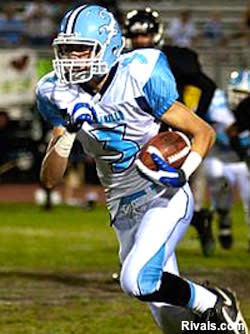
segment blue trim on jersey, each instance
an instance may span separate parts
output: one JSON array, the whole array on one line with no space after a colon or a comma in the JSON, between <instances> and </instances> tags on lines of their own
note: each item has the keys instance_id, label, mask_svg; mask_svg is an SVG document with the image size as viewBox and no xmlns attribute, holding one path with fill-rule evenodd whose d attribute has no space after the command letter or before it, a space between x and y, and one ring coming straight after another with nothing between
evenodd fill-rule
<instances>
[{"instance_id":1,"label":"blue trim on jersey","mask_svg":"<svg viewBox=\"0 0 250 334\"><path fill-rule=\"evenodd\" d=\"M192 282L188 281L188 282L190 289L191 294L190 299L187 305L185 305L189 308L193 308L194 301L195 297L195 290L194 286Z\"/></svg>"},{"instance_id":2,"label":"blue trim on jersey","mask_svg":"<svg viewBox=\"0 0 250 334\"><path fill-rule=\"evenodd\" d=\"M37 105L40 113L44 119L46 121L51 124L51 125L56 127L64 125L64 120L62 115L60 111L57 107L57 106L51 103L48 98L46 98L43 96L38 92L37 97Z\"/></svg>"},{"instance_id":3,"label":"blue trim on jersey","mask_svg":"<svg viewBox=\"0 0 250 334\"><path fill-rule=\"evenodd\" d=\"M175 102L178 97L178 93L176 87L176 83L173 75L170 69L166 56L161 52L150 78L147 82L143 88L147 102L152 109L154 117L160 118L171 106Z\"/></svg>"},{"instance_id":4,"label":"blue trim on jersey","mask_svg":"<svg viewBox=\"0 0 250 334\"><path fill-rule=\"evenodd\" d=\"M139 274L138 277L138 285L141 295L145 295L150 294L156 291L156 285L160 280L161 278L165 255L165 242L160 249L146 264L142 269Z\"/></svg>"}]
</instances>

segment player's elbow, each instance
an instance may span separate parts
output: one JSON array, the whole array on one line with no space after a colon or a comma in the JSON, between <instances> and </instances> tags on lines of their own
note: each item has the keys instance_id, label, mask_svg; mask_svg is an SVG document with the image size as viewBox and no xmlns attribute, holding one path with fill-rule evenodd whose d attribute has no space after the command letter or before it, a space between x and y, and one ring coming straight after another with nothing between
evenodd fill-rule
<instances>
[{"instance_id":1,"label":"player's elbow","mask_svg":"<svg viewBox=\"0 0 250 334\"><path fill-rule=\"evenodd\" d=\"M216 134L214 130L209 124L204 121L202 121L199 126L195 129L194 139L197 138L197 143L202 146L205 150L207 152L210 150L214 143L215 142Z\"/></svg>"}]
</instances>

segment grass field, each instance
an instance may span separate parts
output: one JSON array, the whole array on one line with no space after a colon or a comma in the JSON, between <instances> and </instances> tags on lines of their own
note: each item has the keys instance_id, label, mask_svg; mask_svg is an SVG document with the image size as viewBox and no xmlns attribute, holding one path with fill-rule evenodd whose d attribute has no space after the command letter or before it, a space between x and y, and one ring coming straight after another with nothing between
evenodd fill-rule
<instances>
[{"instance_id":1,"label":"grass field","mask_svg":"<svg viewBox=\"0 0 250 334\"><path fill-rule=\"evenodd\" d=\"M117 252L117 245L114 233L109 226L108 214L102 205L93 212L84 212L80 208L58 207L50 212L46 212L32 204L0 204L0 264L0 334L116 334L155 334L160 333L151 318L146 305L128 297L121 292L118 284L114 283L111 278L112 272L117 270L118 265ZM185 238L178 247L178 255L180 268L184 276L200 281L208 280L213 283L227 285L235 289L241 301L242 308L246 317L248 324L250 324L250 253L247 253L247 228L243 221L243 217L240 206L236 206L234 212L234 231L235 241L234 248L230 251L222 250L218 244L213 258L203 258L195 232L191 227Z\"/></svg>"}]
</instances>

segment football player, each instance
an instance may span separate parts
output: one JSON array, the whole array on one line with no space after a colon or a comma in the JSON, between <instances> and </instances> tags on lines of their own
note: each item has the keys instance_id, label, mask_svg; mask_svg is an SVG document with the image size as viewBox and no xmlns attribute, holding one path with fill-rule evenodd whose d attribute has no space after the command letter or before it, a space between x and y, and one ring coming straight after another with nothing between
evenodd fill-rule
<instances>
[{"instance_id":1,"label":"football player","mask_svg":"<svg viewBox=\"0 0 250 334\"><path fill-rule=\"evenodd\" d=\"M120 243L120 260L122 264L120 281L123 291L133 297L150 304L157 302L168 304L170 309L178 308L191 315L199 314L206 324L210 321L234 325L244 324L242 334L247 332L235 295L227 289L208 289L179 275L175 254L175 248L185 233L193 214L193 198L187 181L206 155L214 141L214 130L205 122L177 100L175 82L163 53L155 49L138 50L121 55L124 43L120 28L112 13L99 5L82 5L67 13L61 23L58 36L52 41L56 56L53 61L54 71L46 75L39 81L37 89L37 101L40 110L45 119L57 127L61 124L61 132L54 133L41 167L41 182L51 189L61 181L65 171L71 149L76 138L80 141L85 151L93 156L96 162L98 175L105 190L107 206L111 216L111 222ZM158 171L153 172L149 170L137 160L138 152L147 141L158 133L161 121L188 134L192 137L192 149L181 169L173 169L153 151L151 156L159 167ZM168 313L173 323L178 323L178 311Z\"/></svg>"},{"instance_id":2,"label":"football player","mask_svg":"<svg viewBox=\"0 0 250 334\"><path fill-rule=\"evenodd\" d=\"M205 160L204 164L208 179L208 188L209 186L213 206L218 215L219 231L219 240L222 247L226 249L230 249L233 243L231 210L235 197L235 187L237 186L242 201L246 219L249 229L249 251L250 249L250 173L245 162L241 159L232 148L230 144L230 139L226 132L228 127L235 123L234 115L229 106L227 95L223 90L217 89L215 93L208 111L209 122L211 123L216 131L216 143L210 151L208 156Z\"/></svg>"},{"instance_id":3,"label":"football player","mask_svg":"<svg viewBox=\"0 0 250 334\"><path fill-rule=\"evenodd\" d=\"M228 95L230 107L232 108L235 117L235 121L227 128L227 133L230 138L230 142L232 146L238 154L241 160L244 160L247 164L250 170L250 70L246 69L237 71L233 71L230 76L230 79L228 87Z\"/></svg>"},{"instance_id":4,"label":"football player","mask_svg":"<svg viewBox=\"0 0 250 334\"><path fill-rule=\"evenodd\" d=\"M173 46L167 44L163 44L163 25L161 22L159 12L150 8L139 10L132 10L127 13L125 23L125 33L127 44L130 49L154 47L159 48L164 52L167 57L168 62L176 81L179 96L178 100L187 104L187 94L192 91L192 87L196 88L194 91L196 96L192 95L194 101L188 104L194 108L197 115L204 118L214 93L216 86L214 82L203 72L196 52L188 48ZM211 256L215 248L215 244L212 229L212 211L203 207L206 188L206 182L203 170L201 166L191 178L191 186L195 200L195 210L191 224L196 228L200 240L203 253L206 256ZM168 128L164 123L159 131L164 131Z\"/></svg>"}]
</instances>

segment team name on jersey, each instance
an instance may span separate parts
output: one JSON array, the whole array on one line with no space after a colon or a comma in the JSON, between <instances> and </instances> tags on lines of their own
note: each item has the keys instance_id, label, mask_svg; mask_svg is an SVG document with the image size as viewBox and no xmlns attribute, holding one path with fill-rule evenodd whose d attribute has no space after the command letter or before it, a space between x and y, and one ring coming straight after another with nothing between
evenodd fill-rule
<instances>
[{"instance_id":1,"label":"team name on jersey","mask_svg":"<svg viewBox=\"0 0 250 334\"><path fill-rule=\"evenodd\" d=\"M98 124L113 123L119 122L124 120L125 119L124 114L120 111L115 111L115 112L108 115L98 116L97 117L97 122Z\"/></svg>"}]
</instances>

